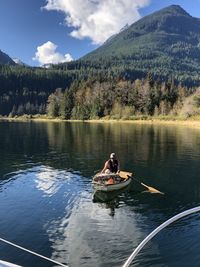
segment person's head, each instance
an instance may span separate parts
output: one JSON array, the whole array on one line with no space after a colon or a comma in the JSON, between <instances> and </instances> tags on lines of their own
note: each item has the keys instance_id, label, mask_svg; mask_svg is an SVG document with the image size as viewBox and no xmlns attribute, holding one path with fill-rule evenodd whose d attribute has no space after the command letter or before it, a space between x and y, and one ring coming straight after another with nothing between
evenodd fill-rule
<instances>
[{"instance_id":1,"label":"person's head","mask_svg":"<svg viewBox=\"0 0 200 267\"><path fill-rule=\"evenodd\" d=\"M116 158L116 157L115 153L111 153L110 155L110 159L113 160L117 159Z\"/></svg>"}]
</instances>

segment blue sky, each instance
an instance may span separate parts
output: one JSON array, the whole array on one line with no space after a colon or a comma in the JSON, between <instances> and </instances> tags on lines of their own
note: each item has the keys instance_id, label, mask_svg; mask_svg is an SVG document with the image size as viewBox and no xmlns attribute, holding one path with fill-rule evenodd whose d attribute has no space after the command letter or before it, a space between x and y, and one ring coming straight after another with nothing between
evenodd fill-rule
<instances>
[{"instance_id":1,"label":"blue sky","mask_svg":"<svg viewBox=\"0 0 200 267\"><path fill-rule=\"evenodd\" d=\"M181 6L194 17L200 17L200 0L177 0L175 1L169 0L104 0L17 0L0 0L0 49L13 58L18 58L30 65L38 66L44 64L62 62L78 58L93 50L103 43L107 38L121 29L124 25L132 23L142 17L169 5L176 4Z\"/></svg>"}]
</instances>

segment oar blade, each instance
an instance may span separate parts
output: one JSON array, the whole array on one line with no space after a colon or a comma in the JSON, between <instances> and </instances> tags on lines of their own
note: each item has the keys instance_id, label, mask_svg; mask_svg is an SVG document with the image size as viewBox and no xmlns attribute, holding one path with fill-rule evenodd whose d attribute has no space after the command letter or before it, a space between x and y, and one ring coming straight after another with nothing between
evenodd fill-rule
<instances>
[{"instance_id":1,"label":"oar blade","mask_svg":"<svg viewBox=\"0 0 200 267\"><path fill-rule=\"evenodd\" d=\"M150 193L160 194L164 195L164 193L152 187L148 186L143 183L141 183L143 186L147 188Z\"/></svg>"}]
</instances>

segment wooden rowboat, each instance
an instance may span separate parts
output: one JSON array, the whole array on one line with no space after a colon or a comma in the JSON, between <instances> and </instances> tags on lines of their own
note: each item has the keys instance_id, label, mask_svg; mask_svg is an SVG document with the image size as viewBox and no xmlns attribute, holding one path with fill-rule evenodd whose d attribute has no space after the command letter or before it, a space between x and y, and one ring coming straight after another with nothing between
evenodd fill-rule
<instances>
[{"instance_id":1,"label":"wooden rowboat","mask_svg":"<svg viewBox=\"0 0 200 267\"><path fill-rule=\"evenodd\" d=\"M93 181L92 182L95 189L95 190L100 191L108 192L112 191L119 190L127 186L131 183L132 179L132 173L120 171L117 175L116 173L104 174L98 173L93 177Z\"/></svg>"}]
</instances>

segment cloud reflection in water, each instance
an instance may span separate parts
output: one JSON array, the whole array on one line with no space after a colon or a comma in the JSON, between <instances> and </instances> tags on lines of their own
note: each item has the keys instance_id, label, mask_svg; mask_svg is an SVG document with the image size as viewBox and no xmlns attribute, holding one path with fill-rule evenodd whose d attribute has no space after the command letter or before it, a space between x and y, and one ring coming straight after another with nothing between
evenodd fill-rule
<instances>
[{"instance_id":1,"label":"cloud reflection in water","mask_svg":"<svg viewBox=\"0 0 200 267\"><path fill-rule=\"evenodd\" d=\"M60 261L65 262L74 267L83 266L91 267L96 266L120 266L128 256L126 249L127 244L134 245L129 243L132 238L134 244L136 244L145 236L141 233L139 225L141 219L133 213L130 217L130 210L126 208L118 210L114 218L110 214L110 209L106 206L98 203L92 203L90 193L86 197L84 192L84 196L80 195L76 200L71 211L70 216L69 214L67 205L65 211L66 213L64 217L51 222L50 226L47 230L50 240L53 244L52 247L54 251L52 257Z\"/></svg>"}]
</instances>

